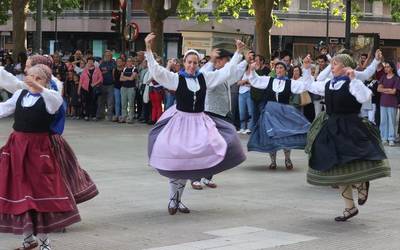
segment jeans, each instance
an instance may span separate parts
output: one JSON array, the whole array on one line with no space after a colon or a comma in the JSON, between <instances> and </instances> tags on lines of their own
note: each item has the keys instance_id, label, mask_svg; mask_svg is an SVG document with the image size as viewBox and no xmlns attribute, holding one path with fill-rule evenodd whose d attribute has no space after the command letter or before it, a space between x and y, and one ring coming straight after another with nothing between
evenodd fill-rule
<instances>
[{"instance_id":1,"label":"jeans","mask_svg":"<svg viewBox=\"0 0 400 250\"><path fill-rule=\"evenodd\" d=\"M121 115L121 89L115 88L114 87L114 92L115 108L115 117L119 118Z\"/></svg>"},{"instance_id":2,"label":"jeans","mask_svg":"<svg viewBox=\"0 0 400 250\"><path fill-rule=\"evenodd\" d=\"M376 108L376 104L373 103L371 106L372 106L372 109L361 109L361 116L364 117L368 118L369 121L375 124L376 124L375 121Z\"/></svg>"},{"instance_id":3,"label":"jeans","mask_svg":"<svg viewBox=\"0 0 400 250\"><path fill-rule=\"evenodd\" d=\"M101 88L101 94L98 98L97 118L101 118L100 119L104 118L105 114L105 107L107 104L107 118L111 120L113 116L114 110L114 86L112 85L102 85Z\"/></svg>"},{"instance_id":4,"label":"jeans","mask_svg":"<svg viewBox=\"0 0 400 250\"><path fill-rule=\"evenodd\" d=\"M175 95L167 91L165 91L164 104L164 110L166 110L170 107L174 105L175 101Z\"/></svg>"},{"instance_id":5,"label":"jeans","mask_svg":"<svg viewBox=\"0 0 400 250\"><path fill-rule=\"evenodd\" d=\"M380 111L381 109L381 120L380 127L381 137L383 141L394 141L395 139L395 130L396 122L397 108L393 107L385 107L381 106Z\"/></svg>"},{"instance_id":6,"label":"jeans","mask_svg":"<svg viewBox=\"0 0 400 250\"><path fill-rule=\"evenodd\" d=\"M136 89L133 87L129 88L123 87L121 87L121 94L122 114L122 118L125 119L127 118L132 121L134 117L134 104L136 93ZM129 112L128 110L129 107Z\"/></svg>"},{"instance_id":7,"label":"jeans","mask_svg":"<svg viewBox=\"0 0 400 250\"><path fill-rule=\"evenodd\" d=\"M250 91L240 94L239 92L239 104L240 124L240 128L244 130L244 129L248 129L253 130L254 125L253 116L254 110L254 106L253 102L251 98Z\"/></svg>"}]
</instances>

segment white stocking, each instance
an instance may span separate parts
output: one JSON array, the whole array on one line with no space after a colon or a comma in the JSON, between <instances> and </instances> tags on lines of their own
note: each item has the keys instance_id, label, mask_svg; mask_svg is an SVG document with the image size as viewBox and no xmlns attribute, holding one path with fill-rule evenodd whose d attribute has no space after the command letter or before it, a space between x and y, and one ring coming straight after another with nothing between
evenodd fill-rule
<instances>
[{"instance_id":1,"label":"white stocking","mask_svg":"<svg viewBox=\"0 0 400 250\"><path fill-rule=\"evenodd\" d=\"M169 179L170 192L169 196L170 200L169 205L170 208L175 207L176 207L180 204L183 193L186 183L187 180L185 179Z\"/></svg>"}]
</instances>

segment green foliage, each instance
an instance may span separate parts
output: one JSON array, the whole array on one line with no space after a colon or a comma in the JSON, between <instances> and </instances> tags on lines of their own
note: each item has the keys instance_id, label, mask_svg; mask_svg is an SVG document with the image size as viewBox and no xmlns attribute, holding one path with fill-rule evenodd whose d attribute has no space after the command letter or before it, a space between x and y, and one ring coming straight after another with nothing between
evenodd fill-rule
<instances>
[{"instance_id":1,"label":"green foliage","mask_svg":"<svg viewBox=\"0 0 400 250\"><path fill-rule=\"evenodd\" d=\"M8 10L10 10L11 6L11 1L9 0L0 0L0 24L3 24L7 22L9 16L8 15Z\"/></svg>"},{"instance_id":2,"label":"green foliage","mask_svg":"<svg viewBox=\"0 0 400 250\"><path fill-rule=\"evenodd\" d=\"M68 9L76 9L80 7L81 1L79 0L43 0L43 10L45 15L51 20L53 20L56 14L61 14L63 10ZM0 0L0 24L4 24L8 19L9 18L8 11L11 10L11 1L13 0ZM32 12L36 12L37 1L35 0L30 0L28 4L29 11ZM21 7L21 11L22 10L26 9L22 6Z\"/></svg>"}]
</instances>

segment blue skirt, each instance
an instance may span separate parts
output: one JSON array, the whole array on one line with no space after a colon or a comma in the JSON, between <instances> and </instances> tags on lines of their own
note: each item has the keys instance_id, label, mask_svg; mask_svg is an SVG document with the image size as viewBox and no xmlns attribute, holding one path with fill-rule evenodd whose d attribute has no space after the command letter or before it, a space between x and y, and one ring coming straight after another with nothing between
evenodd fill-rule
<instances>
[{"instance_id":1,"label":"blue skirt","mask_svg":"<svg viewBox=\"0 0 400 250\"><path fill-rule=\"evenodd\" d=\"M300 111L298 111L295 107L275 102L268 102L265 106L257 123L251 135L247 146L249 151L266 152L268 153L275 152L281 149L305 149L307 138L307 133L310 127L310 123L309 122Z\"/></svg>"}]
</instances>

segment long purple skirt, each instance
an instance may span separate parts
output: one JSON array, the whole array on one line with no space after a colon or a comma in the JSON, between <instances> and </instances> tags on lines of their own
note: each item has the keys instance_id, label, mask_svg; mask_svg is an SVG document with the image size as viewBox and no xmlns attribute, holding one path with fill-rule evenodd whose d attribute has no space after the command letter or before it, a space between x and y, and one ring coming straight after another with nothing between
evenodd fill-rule
<instances>
[{"instance_id":1,"label":"long purple skirt","mask_svg":"<svg viewBox=\"0 0 400 250\"><path fill-rule=\"evenodd\" d=\"M95 197L99 193L96 186L86 171L81 168L77 159L72 149L66 141L61 135L55 134L50 136L53 145L56 158L60 166L62 174L66 183L70 190L77 204L82 203Z\"/></svg>"},{"instance_id":2,"label":"long purple skirt","mask_svg":"<svg viewBox=\"0 0 400 250\"><path fill-rule=\"evenodd\" d=\"M214 126L217 136L222 138L226 147L222 159L215 164L210 165L207 157L213 158L216 155L202 155L204 162L200 169L199 164L199 159L196 151L201 149L192 148L194 158L190 158L187 151L181 154L178 152L174 152L174 158L179 159L174 166L175 162L170 161L166 161L166 166L159 166L152 163L153 150L156 144L160 143L163 148L168 148L172 145L167 145L174 142L166 140L157 140L161 132L168 134L172 139L173 135L169 133L174 131L169 131L171 126L167 126L176 115L185 117L185 113L175 110L175 107L171 107L168 113L160 119L152 130L150 131L148 141L148 152L150 160L150 165L156 169L162 175L169 178L182 179L196 179L217 174L221 172L235 167L242 163L246 158L239 138L233 125L219 118L207 115L202 112L201 116L206 116L207 119L190 119L183 123L179 124L181 133L199 134L204 135L203 141L213 141L214 138L210 138L210 136L215 136L214 132L208 133L204 131L193 131L186 129L190 127L196 127L200 130L204 127ZM190 135L179 136L180 140L179 142L184 149L186 144L192 144L192 142L185 141L185 138L190 138ZM182 161L186 162L185 166L181 166ZM163 161L154 161L159 165ZM209 123L204 126L201 122ZM217 150L214 154L221 154ZM192 122L197 124L187 124ZM211 118L211 121L206 120Z\"/></svg>"}]
</instances>

